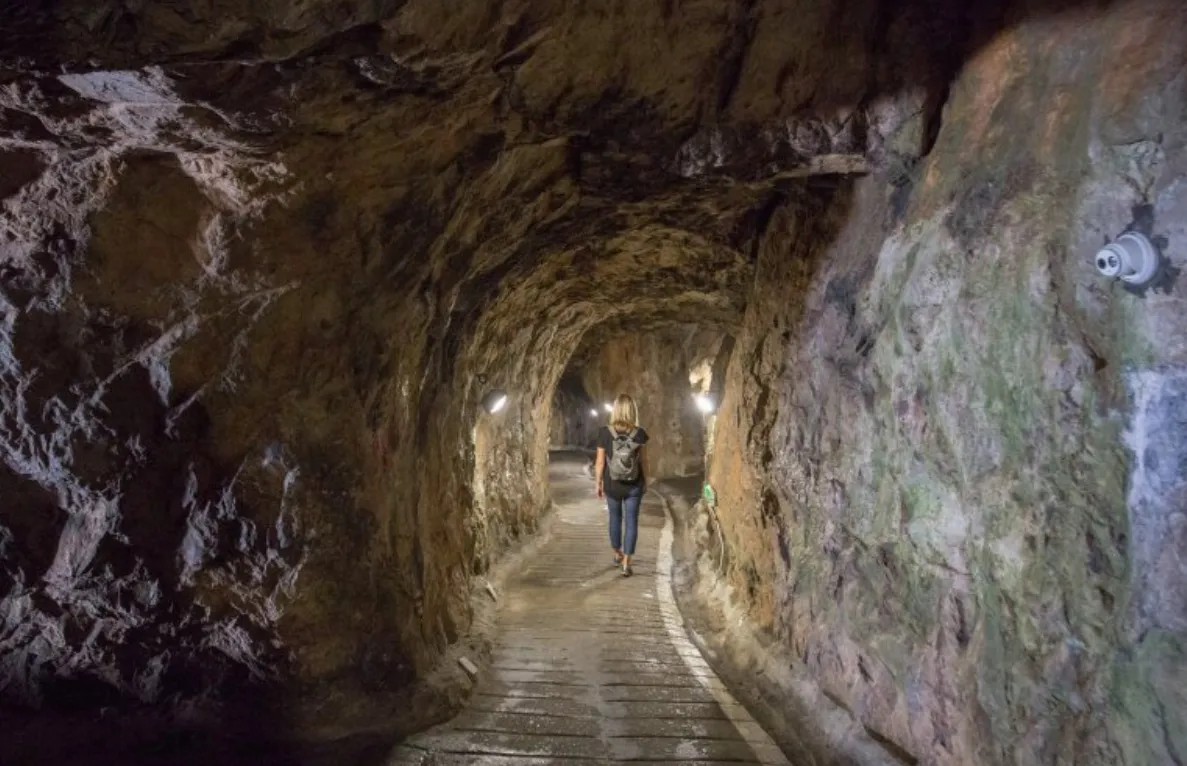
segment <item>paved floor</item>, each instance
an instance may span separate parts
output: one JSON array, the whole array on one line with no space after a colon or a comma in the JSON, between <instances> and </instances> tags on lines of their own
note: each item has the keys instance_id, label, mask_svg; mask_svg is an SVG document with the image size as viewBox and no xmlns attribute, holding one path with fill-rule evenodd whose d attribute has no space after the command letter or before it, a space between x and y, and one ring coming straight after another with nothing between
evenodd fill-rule
<instances>
[{"instance_id":1,"label":"paved floor","mask_svg":"<svg viewBox=\"0 0 1187 766\"><path fill-rule=\"evenodd\" d=\"M469 707L455 720L416 736L394 751L390 764L522 766L603 764L625 762L662 764L789 764L778 747L718 680L687 636L672 596L670 580L671 533L661 501L650 493L643 505L634 577L624 579L613 565L605 528L606 512L578 455L556 455L549 474L558 516L553 537L518 577L507 584L490 673L481 678Z\"/></svg>"}]
</instances>

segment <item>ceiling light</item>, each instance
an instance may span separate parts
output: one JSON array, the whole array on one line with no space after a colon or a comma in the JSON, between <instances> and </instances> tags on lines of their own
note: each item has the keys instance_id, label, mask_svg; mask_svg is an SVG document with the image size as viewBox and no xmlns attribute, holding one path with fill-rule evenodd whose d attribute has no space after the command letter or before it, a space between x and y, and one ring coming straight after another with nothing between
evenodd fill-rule
<instances>
[{"instance_id":1,"label":"ceiling light","mask_svg":"<svg viewBox=\"0 0 1187 766\"><path fill-rule=\"evenodd\" d=\"M604 405L603 403L603 409L608 413L612 413L613 409L612 405L609 403L605 403Z\"/></svg>"},{"instance_id":2,"label":"ceiling light","mask_svg":"<svg viewBox=\"0 0 1187 766\"><path fill-rule=\"evenodd\" d=\"M598 417L598 411L595 407L590 410L590 415L594 417Z\"/></svg>"}]
</instances>

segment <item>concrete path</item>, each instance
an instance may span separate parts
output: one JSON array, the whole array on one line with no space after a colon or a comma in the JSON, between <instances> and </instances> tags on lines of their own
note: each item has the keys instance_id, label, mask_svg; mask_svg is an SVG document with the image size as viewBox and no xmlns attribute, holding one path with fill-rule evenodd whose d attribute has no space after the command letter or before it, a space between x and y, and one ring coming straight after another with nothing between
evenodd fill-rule
<instances>
[{"instance_id":1,"label":"concrete path","mask_svg":"<svg viewBox=\"0 0 1187 766\"><path fill-rule=\"evenodd\" d=\"M779 749L715 676L688 637L672 596L670 577L672 532L661 500L650 492L644 502L633 577L625 579L613 565L606 532L606 511L583 468L584 458L569 454L554 457L549 477L557 515L554 535L505 590L491 669L479 682L469 707L453 721L416 736L394 750L390 764L520 766L607 764L624 762L662 764L789 764Z\"/></svg>"}]
</instances>

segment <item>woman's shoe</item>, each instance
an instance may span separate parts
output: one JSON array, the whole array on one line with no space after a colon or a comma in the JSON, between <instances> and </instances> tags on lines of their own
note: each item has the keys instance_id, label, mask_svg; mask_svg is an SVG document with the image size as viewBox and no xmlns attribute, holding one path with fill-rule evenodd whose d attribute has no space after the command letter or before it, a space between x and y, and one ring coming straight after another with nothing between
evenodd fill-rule
<instances>
[{"instance_id":1,"label":"woman's shoe","mask_svg":"<svg viewBox=\"0 0 1187 766\"><path fill-rule=\"evenodd\" d=\"M622 566L623 562L623 554L619 553L620 552L615 552L614 559L614 566L618 567Z\"/></svg>"},{"instance_id":2,"label":"woman's shoe","mask_svg":"<svg viewBox=\"0 0 1187 766\"><path fill-rule=\"evenodd\" d=\"M622 577L629 577L633 575L633 570L630 564L623 564L622 571Z\"/></svg>"}]
</instances>

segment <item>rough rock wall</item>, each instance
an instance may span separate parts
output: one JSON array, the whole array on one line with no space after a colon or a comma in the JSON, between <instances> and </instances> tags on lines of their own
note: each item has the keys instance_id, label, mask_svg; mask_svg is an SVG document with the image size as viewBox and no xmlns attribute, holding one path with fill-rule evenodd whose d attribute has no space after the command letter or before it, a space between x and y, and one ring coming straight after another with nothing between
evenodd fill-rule
<instances>
[{"instance_id":1,"label":"rough rock wall","mask_svg":"<svg viewBox=\"0 0 1187 766\"><path fill-rule=\"evenodd\" d=\"M1187 571L1184 399L1187 284L1178 275L1187 259L1186 15L1178 1L1124 3L1016 24L976 50L953 85L936 144L923 164L856 183L819 209L787 207L776 213L760 250L754 294L731 362L711 477L729 546L727 576L754 619L794 651L824 690L874 731L928 764L1170 764L1187 756ZM1099 277L1090 261L1097 248L1130 227L1152 236L1169 263L1163 282L1138 294Z\"/></svg>"},{"instance_id":2,"label":"rough rock wall","mask_svg":"<svg viewBox=\"0 0 1187 766\"><path fill-rule=\"evenodd\" d=\"M263 313L292 288L249 270L230 272L226 241L272 197L264 188L284 174L278 164L248 155L243 144L191 121L164 78L150 72L142 76L65 76L48 90L35 81L6 87L0 98L7 133L0 161L28 171L15 177L5 172L0 219L0 552L0 688L6 700L28 704L99 705L127 696L150 702L250 680L272 670L279 659L251 638L274 630L308 556L294 511L299 493L296 462L278 445L261 444L251 455L229 453L212 440L207 401L231 396L251 365L243 352ZM158 103L151 111L117 104L130 90ZM16 109L40 99L46 110L37 120ZM83 682L72 684L73 669L85 669Z\"/></svg>"},{"instance_id":3,"label":"rough rock wall","mask_svg":"<svg viewBox=\"0 0 1187 766\"><path fill-rule=\"evenodd\" d=\"M577 354L585 359L580 371L586 387L596 401L612 402L617 393L625 393L634 397L640 410L641 424L649 433L649 459L654 477L684 476L702 470L704 457L704 419L694 406L691 396L690 372L706 359L713 360L721 343L721 331L692 328L671 328L662 330L592 335ZM607 418L604 414L599 420L598 427L605 425Z\"/></svg>"},{"instance_id":4,"label":"rough rock wall","mask_svg":"<svg viewBox=\"0 0 1187 766\"><path fill-rule=\"evenodd\" d=\"M602 418L601 405L591 400L580 380L567 369L557 386L551 405L550 445L555 448L565 446L588 448L593 444L599 423Z\"/></svg>"},{"instance_id":5,"label":"rough rock wall","mask_svg":"<svg viewBox=\"0 0 1187 766\"><path fill-rule=\"evenodd\" d=\"M468 624L467 586L509 540L530 530L541 507L552 392L573 349L590 329L622 319L737 326L751 281L757 241L778 205L811 205L836 184L825 175L913 157L928 146L949 75L968 35L964 8L943 0L830 4L809 0L611 4L526 0L497 4L419 0L384 2L0 2L5 31L0 43L0 287L4 295L0 447L3 451L2 565L4 694L19 699L187 699L244 679L284 682L273 700L313 700L301 729L337 732L406 716L409 706L385 698L424 672ZM479 399L493 385L512 396L506 411L486 417Z\"/></svg>"},{"instance_id":6,"label":"rough rock wall","mask_svg":"<svg viewBox=\"0 0 1187 766\"><path fill-rule=\"evenodd\" d=\"M348 32L354 17L284 19L319 45L281 61L256 58L249 40L276 21L272 13L221 29L243 39L207 50L201 23L182 23L157 7L89 17L112 22L102 51L67 23L52 27L7 4L5 45L31 57L0 66L2 349L0 509L2 686L5 701L54 708L215 699L247 682L265 681L269 706L303 705L277 720L308 735L390 726L411 715L397 692L424 673L469 624L468 585L510 541L531 531L543 505L550 399L568 357L588 328L620 315L738 322L750 266L741 248L753 235L773 181L721 185L731 170L674 172L684 139L694 133L702 91L689 79L663 110L642 104L647 61L608 65L587 81L589 57L572 57L561 31L520 7L494 25L484 9L401 3L398 24ZM725 26L690 47L665 30L690 73L711 59ZM506 411L487 417L478 404L490 385L512 394ZM64 2L53 10L65 18L87 9ZM560 39L543 46L545 26ZM774 167L799 167L798 155Z\"/></svg>"}]
</instances>

